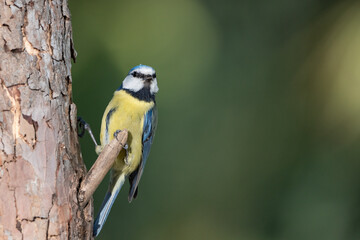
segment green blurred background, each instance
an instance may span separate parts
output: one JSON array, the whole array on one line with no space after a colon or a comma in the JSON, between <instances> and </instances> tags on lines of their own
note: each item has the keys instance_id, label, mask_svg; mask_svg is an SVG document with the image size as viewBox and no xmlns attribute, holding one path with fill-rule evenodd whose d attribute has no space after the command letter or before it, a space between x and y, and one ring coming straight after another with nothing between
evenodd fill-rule
<instances>
[{"instance_id":1,"label":"green blurred background","mask_svg":"<svg viewBox=\"0 0 360 240\"><path fill-rule=\"evenodd\" d=\"M98 137L103 111L130 68L141 63L156 68L160 90L157 96L159 123L155 141L140 186L138 198L131 204L127 203L128 183L121 192L98 239L242 239L246 240L293 239L360 239L360 158L360 4L355 1L317 0L243 0L208 1L202 0L110 1L70 0L75 47L78 53L77 62L73 66L73 92L79 115L86 119ZM81 142L83 156L89 168L97 157L88 134ZM103 199L108 183L107 178L94 195L96 214Z\"/></svg>"}]
</instances>

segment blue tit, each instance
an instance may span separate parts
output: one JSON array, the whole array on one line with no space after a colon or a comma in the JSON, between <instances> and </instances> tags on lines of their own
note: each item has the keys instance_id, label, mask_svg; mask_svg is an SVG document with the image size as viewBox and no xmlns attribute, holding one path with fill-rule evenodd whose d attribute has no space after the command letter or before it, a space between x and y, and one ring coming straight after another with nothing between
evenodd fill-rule
<instances>
[{"instance_id":1,"label":"blue tit","mask_svg":"<svg viewBox=\"0 0 360 240\"><path fill-rule=\"evenodd\" d=\"M151 67L143 65L139 65L131 69L119 88L115 91L112 99L105 110L102 120L100 137L101 145L97 147L97 153L100 154L102 148L112 140L116 131L127 128L128 132L127 149L122 149L119 154L112 168L109 188L101 207L100 211L95 221L92 235L97 236L101 230L107 218L111 208L119 192L125 181L127 176L130 183L130 189L128 197L129 202L136 198L138 191L138 185L144 169L150 150L153 140L157 124L157 113L155 99L155 94L159 91L155 70Z\"/></svg>"}]
</instances>

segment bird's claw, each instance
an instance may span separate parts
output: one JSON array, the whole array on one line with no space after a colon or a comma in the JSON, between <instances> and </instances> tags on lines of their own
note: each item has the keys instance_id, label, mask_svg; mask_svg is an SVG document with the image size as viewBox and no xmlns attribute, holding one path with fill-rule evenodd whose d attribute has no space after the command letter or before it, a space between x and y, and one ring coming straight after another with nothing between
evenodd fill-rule
<instances>
[{"instance_id":1,"label":"bird's claw","mask_svg":"<svg viewBox=\"0 0 360 240\"><path fill-rule=\"evenodd\" d=\"M129 153L128 149L129 149L128 143L127 145L126 143L123 147L124 150L125 148L126 155L124 159L124 161L126 165L130 165L130 163L128 159Z\"/></svg>"},{"instance_id":2,"label":"bird's claw","mask_svg":"<svg viewBox=\"0 0 360 240\"><path fill-rule=\"evenodd\" d=\"M78 135L80 138L84 136L85 132L85 126L87 123L80 117L77 118L78 130Z\"/></svg>"},{"instance_id":3,"label":"bird's claw","mask_svg":"<svg viewBox=\"0 0 360 240\"><path fill-rule=\"evenodd\" d=\"M115 138L116 138L119 133L123 131L121 130L116 130L113 135Z\"/></svg>"},{"instance_id":4,"label":"bird's claw","mask_svg":"<svg viewBox=\"0 0 360 240\"><path fill-rule=\"evenodd\" d=\"M89 124L84 120L80 117L79 116L77 120L78 126L78 135L79 137L83 137L85 133L85 131L88 131L96 147L98 146L98 145L94 136L91 129Z\"/></svg>"}]
</instances>

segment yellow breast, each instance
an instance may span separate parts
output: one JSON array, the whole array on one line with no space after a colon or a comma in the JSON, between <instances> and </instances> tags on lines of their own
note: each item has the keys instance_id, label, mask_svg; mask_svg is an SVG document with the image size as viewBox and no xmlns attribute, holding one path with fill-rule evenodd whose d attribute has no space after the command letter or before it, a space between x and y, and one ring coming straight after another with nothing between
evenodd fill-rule
<instances>
[{"instance_id":1,"label":"yellow breast","mask_svg":"<svg viewBox=\"0 0 360 240\"><path fill-rule=\"evenodd\" d=\"M121 171L128 175L136 169L140 163L142 152L142 138L144 118L145 113L154 106L154 102L147 102L138 100L123 90L115 92L113 97L106 109L103 116L102 121L100 137L102 147L113 139L114 132L118 130L127 129L129 133L127 143L129 147L128 152L128 159L129 165L124 164L125 150L121 151L113 167L117 171Z\"/></svg>"}]
</instances>

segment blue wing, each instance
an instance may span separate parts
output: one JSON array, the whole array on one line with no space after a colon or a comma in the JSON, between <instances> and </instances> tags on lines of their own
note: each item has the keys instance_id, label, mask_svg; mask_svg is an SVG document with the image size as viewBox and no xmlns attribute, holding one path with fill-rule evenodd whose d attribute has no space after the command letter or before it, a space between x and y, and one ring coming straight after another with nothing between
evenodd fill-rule
<instances>
[{"instance_id":1,"label":"blue wing","mask_svg":"<svg viewBox=\"0 0 360 240\"><path fill-rule=\"evenodd\" d=\"M128 201L131 202L135 196L136 198L138 185L140 180L148 157L150 152L150 150L155 133L155 132L157 125L157 110L155 105L153 108L148 111L145 115L144 120L143 130L142 143L143 147L142 148L142 158L139 166L137 170L132 173L129 177L130 182L131 186L130 191L128 197Z\"/></svg>"}]
</instances>

